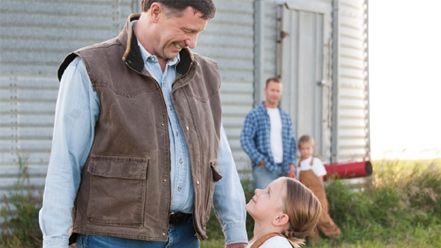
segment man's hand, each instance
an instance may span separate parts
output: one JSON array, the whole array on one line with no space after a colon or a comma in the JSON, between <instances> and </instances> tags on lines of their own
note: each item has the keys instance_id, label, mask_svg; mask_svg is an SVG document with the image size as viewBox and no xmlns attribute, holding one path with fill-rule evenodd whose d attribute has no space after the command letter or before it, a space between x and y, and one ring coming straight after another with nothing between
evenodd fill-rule
<instances>
[{"instance_id":1,"label":"man's hand","mask_svg":"<svg viewBox=\"0 0 441 248\"><path fill-rule=\"evenodd\" d=\"M238 244L234 244L226 245L226 248L246 248L247 244L248 243L236 243Z\"/></svg>"},{"instance_id":2,"label":"man's hand","mask_svg":"<svg viewBox=\"0 0 441 248\"><path fill-rule=\"evenodd\" d=\"M265 160L264 159L260 162L259 166L261 167L265 167Z\"/></svg>"},{"instance_id":3,"label":"man's hand","mask_svg":"<svg viewBox=\"0 0 441 248\"><path fill-rule=\"evenodd\" d=\"M294 164L290 164L289 171L286 175L288 177L294 178L295 180L296 176L296 169Z\"/></svg>"}]
</instances>

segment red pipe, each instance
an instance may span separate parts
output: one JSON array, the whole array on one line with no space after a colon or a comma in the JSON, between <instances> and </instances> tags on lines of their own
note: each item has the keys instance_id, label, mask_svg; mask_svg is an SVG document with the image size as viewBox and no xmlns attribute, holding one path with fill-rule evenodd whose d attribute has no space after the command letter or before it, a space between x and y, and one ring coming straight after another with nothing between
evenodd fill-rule
<instances>
[{"instance_id":1,"label":"red pipe","mask_svg":"<svg viewBox=\"0 0 441 248\"><path fill-rule=\"evenodd\" d=\"M372 165L370 161L364 161L360 162L338 163L324 164L327 174L324 180L331 178L337 179L356 178L370 176L372 173Z\"/></svg>"}]
</instances>

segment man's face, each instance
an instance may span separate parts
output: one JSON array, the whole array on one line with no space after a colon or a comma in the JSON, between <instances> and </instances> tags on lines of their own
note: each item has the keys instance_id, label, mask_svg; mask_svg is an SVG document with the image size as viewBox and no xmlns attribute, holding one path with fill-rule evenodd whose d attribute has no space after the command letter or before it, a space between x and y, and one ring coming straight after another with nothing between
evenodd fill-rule
<instances>
[{"instance_id":1,"label":"man's face","mask_svg":"<svg viewBox=\"0 0 441 248\"><path fill-rule=\"evenodd\" d=\"M282 93L282 85L280 82L270 81L269 81L267 86L265 87L264 91L266 96L266 100L265 101L271 106L277 106L280 100Z\"/></svg>"},{"instance_id":2,"label":"man's face","mask_svg":"<svg viewBox=\"0 0 441 248\"><path fill-rule=\"evenodd\" d=\"M169 13L166 8L162 7L162 11L158 16L155 32L156 37L152 37L154 41L153 44L153 54L165 60L174 58L181 50L183 48L187 46L192 49L196 48L198 35L201 31L205 30L208 20L202 19L202 15L200 12L196 12L191 6L182 11L180 15L167 14Z\"/></svg>"}]
</instances>

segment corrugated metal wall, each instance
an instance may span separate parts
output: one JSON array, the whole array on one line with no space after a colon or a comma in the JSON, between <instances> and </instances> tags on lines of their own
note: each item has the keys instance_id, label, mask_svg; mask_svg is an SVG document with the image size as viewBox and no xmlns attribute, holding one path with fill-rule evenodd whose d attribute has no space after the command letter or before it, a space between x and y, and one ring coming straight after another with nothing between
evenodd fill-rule
<instances>
[{"instance_id":1,"label":"corrugated metal wall","mask_svg":"<svg viewBox=\"0 0 441 248\"><path fill-rule=\"evenodd\" d=\"M258 104L264 100L265 96L263 92L265 85L266 79L272 77L277 76L277 42L278 38L277 27L277 5L273 2L266 2L264 9L263 16L261 17L264 23L263 36L264 37L263 44L265 49L263 65L263 79L256 83L256 89L254 90L261 92Z\"/></svg>"},{"instance_id":2,"label":"corrugated metal wall","mask_svg":"<svg viewBox=\"0 0 441 248\"><path fill-rule=\"evenodd\" d=\"M67 53L75 49L113 37L121 30L128 14L139 11L140 0L87 0L64 1L36 0L2 0L0 7L0 170L0 195L10 189L16 179L18 155L28 156L32 183L38 186L43 186L50 150L54 112L58 85L56 73L59 64ZM257 104L264 99L263 93L264 79L277 74L277 5L280 1L258 0L215 0L218 10L215 19L210 21L206 31L201 34L196 52L213 58L218 62L223 84L221 90L223 109L223 121L239 171L250 170L248 157L241 148L239 139L245 115ZM362 19L365 9L362 0L350 1L336 1L335 11L339 15L337 29L342 29L338 34L337 54L334 58L342 58L338 66L338 77L333 79L339 82L334 100L339 115L334 121L338 124L333 131L333 146L338 147L333 153L339 160L355 157L351 154L364 154L368 146L368 127L366 110L367 86L365 47L367 39ZM261 21L258 27L256 21Z\"/></svg>"},{"instance_id":3,"label":"corrugated metal wall","mask_svg":"<svg viewBox=\"0 0 441 248\"><path fill-rule=\"evenodd\" d=\"M18 155L29 156L29 171L31 178L31 183L38 187L43 187L50 153L55 106L59 83L55 74L59 64L67 53L81 47L103 41L118 34L122 28L128 15L140 11L140 0L92 0L62 1L36 0L3 0L0 6L0 119L0 196L12 188L18 173ZM244 118L253 105L253 0L233 1L225 1L217 0L216 4L218 9L215 19L211 20L206 30L200 35L197 52L215 59L218 63L223 84L221 90L223 109L223 121L239 171L247 170L248 158L241 149L239 139Z\"/></svg>"},{"instance_id":4,"label":"corrugated metal wall","mask_svg":"<svg viewBox=\"0 0 441 248\"><path fill-rule=\"evenodd\" d=\"M238 169L240 172L249 170L249 160L247 156L243 151L240 144L240 134L245 116L251 109L253 105L253 77L254 69L253 60L253 27L254 23L253 14L253 0L217 0L215 3L217 7L217 12L215 18L209 22L205 31L199 37L198 46L194 51L214 59L218 62L222 82L221 91L221 97L223 112L223 122L235 160Z\"/></svg>"},{"instance_id":5,"label":"corrugated metal wall","mask_svg":"<svg viewBox=\"0 0 441 248\"><path fill-rule=\"evenodd\" d=\"M333 120L333 133L332 137L333 149L332 153L333 161L339 162L343 161L369 159L370 154L369 133L368 77L367 45L367 0L340 0L335 2L334 10L336 11L337 19L335 23L336 27L334 51L336 51L335 58L336 72L334 81L338 83L334 85L333 94L334 99Z\"/></svg>"},{"instance_id":6,"label":"corrugated metal wall","mask_svg":"<svg viewBox=\"0 0 441 248\"><path fill-rule=\"evenodd\" d=\"M50 151L56 98L59 86L56 73L59 64L67 53L80 47L107 39L116 35L122 27L128 14L132 12L134 2L130 0L118 0L110 1L98 0L58 1L40 0L36 1L26 0L2 0L0 7L0 143L0 196L8 192L16 181L18 170L18 156L28 157L29 171L31 183L38 187L43 187ZM0 198L0 204L3 204L3 198Z\"/></svg>"},{"instance_id":7,"label":"corrugated metal wall","mask_svg":"<svg viewBox=\"0 0 441 248\"><path fill-rule=\"evenodd\" d=\"M315 141L315 155L328 162L330 158L330 126L329 111L331 104L329 97L329 87L332 83L331 77L332 73L331 49L332 11L332 2L328 0L311 0L307 2L301 1L292 1L279 6L279 17L280 23L278 29L279 33L278 70L284 83L282 102L282 106L291 116L297 138L306 134L311 135Z\"/></svg>"},{"instance_id":8,"label":"corrugated metal wall","mask_svg":"<svg viewBox=\"0 0 441 248\"><path fill-rule=\"evenodd\" d=\"M264 100L265 97L263 91L266 79L277 75L276 67L277 45L277 5L275 1L255 0L253 1L247 1L250 3L246 18L253 21L252 26L247 27L252 31L252 37L247 42L247 46L250 44L253 50L246 52L252 54L253 66L252 71L254 73L249 75L250 81L246 84L248 85L246 93L243 97L247 99L242 108L239 118L235 119L236 127L235 137L238 140L233 143L230 140L237 165L242 174L248 177L251 167L249 158L241 148L239 138L245 115Z\"/></svg>"}]
</instances>

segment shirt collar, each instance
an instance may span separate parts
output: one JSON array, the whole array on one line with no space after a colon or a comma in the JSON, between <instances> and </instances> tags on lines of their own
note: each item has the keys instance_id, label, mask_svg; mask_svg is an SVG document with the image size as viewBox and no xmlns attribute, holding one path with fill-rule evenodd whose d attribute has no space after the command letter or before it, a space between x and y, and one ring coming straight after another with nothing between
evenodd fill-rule
<instances>
[{"instance_id":1,"label":"shirt collar","mask_svg":"<svg viewBox=\"0 0 441 248\"><path fill-rule=\"evenodd\" d=\"M142 45L138 39L138 45L140 49L141 55L143 59L144 63L157 63L158 61L158 60L157 56L150 54ZM168 66L173 66L179 63L180 61L180 55L178 52L175 57L171 59L168 60L167 63ZM131 21L132 27L136 25L137 21L138 20Z\"/></svg>"}]
</instances>

